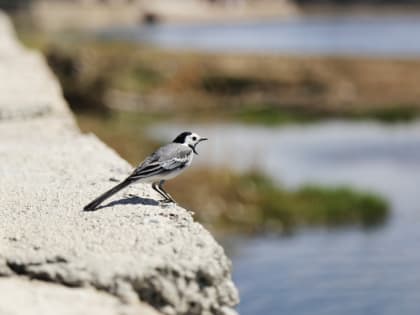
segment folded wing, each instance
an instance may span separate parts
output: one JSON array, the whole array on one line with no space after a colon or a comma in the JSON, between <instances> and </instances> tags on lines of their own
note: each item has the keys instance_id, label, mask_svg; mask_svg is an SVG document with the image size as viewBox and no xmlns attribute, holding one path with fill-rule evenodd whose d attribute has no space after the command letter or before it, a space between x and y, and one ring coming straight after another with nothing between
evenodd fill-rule
<instances>
[{"instance_id":1,"label":"folded wing","mask_svg":"<svg viewBox=\"0 0 420 315\"><path fill-rule=\"evenodd\" d=\"M170 171L174 171L178 169L186 166L190 159L191 150L187 149L177 150L173 152L161 152L157 151L135 169L131 175L126 179L133 181L169 172Z\"/></svg>"}]
</instances>

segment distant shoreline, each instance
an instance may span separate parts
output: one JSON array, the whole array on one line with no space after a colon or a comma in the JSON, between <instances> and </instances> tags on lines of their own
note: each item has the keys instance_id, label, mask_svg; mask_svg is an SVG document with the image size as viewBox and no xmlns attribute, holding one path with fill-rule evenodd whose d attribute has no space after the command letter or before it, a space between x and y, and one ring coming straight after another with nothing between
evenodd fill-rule
<instances>
[{"instance_id":1,"label":"distant shoreline","mask_svg":"<svg viewBox=\"0 0 420 315\"><path fill-rule=\"evenodd\" d=\"M301 14L306 15L316 14L325 15L340 15L344 14L353 15L367 15L365 14L374 15L384 15L407 14L420 14L420 3L418 4L405 5L397 4L379 4L375 5L369 4L343 4L339 5L335 4L310 4L300 5L299 8Z\"/></svg>"}]
</instances>

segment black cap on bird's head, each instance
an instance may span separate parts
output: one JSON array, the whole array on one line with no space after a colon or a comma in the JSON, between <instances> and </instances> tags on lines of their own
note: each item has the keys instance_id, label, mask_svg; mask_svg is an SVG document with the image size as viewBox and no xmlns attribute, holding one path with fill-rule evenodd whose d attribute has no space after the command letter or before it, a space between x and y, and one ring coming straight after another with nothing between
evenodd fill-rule
<instances>
[{"instance_id":1,"label":"black cap on bird's head","mask_svg":"<svg viewBox=\"0 0 420 315\"><path fill-rule=\"evenodd\" d=\"M183 132L176 137L173 141L173 143L177 143L186 145L190 147L197 156L198 154L196 148L197 144L201 142L209 139L201 137L198 134L186 131L187 132Z\"/></svg>"},{"instance_id":2,"label":"black cap on bird's head","mask_svg":"<svg viewBox=\"0 0 420 315\"><path fill-rule=\"evenodd\" d=\"M185 143L186 137L193 134L191 133L193 132L186 131L184 132L183 132L176 137L173 141L174 143L178 143L182 144Z\"/></svg>"}]
</instances>

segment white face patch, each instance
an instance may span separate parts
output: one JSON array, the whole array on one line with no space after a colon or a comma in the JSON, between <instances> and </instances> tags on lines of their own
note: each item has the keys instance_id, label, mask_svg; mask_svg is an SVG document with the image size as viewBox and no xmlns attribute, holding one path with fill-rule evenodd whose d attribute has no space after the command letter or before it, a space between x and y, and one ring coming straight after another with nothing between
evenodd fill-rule
<instances>
[{"instance_id":1,"label":"white face patch","mask_svg":"<svg viewBox=\"0 0 420 315\"><path fill-rule=\"evenodd\" d=\"M200 137L199 135L195 133L192 133L186 137L183 143L185 145L191 148L192 149L194 153L198 155L196 148L198 144L202 141L207 140L207 138Z\"/></svg>"},{"instance_id":2,"label":"white face patch","mask_svg":"<svg viewBox=\"0 0 420 315\"><path fill-rule=\"evenodd\" d=\"M201 138L198 134L194 133L193 133L187 137L186 140L186 144L189 145L193 145L193 146L199 142Z\"/></svg>"}]
</instances>

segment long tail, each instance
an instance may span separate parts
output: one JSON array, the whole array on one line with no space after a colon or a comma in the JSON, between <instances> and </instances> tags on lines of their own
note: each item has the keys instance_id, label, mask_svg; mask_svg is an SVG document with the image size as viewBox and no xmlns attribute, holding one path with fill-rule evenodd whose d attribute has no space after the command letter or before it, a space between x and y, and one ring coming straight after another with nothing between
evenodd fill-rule
<instances>
[{"instance_id":1,"label":"long tail","mask_svg":"<svg viewBox=\"0 0 420 315\"><path fill-rule=\"evenodd\" d=\"M127 179L117 185L104 193L94 200L84 207L84 211L92 211L96 209L101 203L116 193L126 187L132 183L133 182Z\"/></svg>"}]
</instances>

